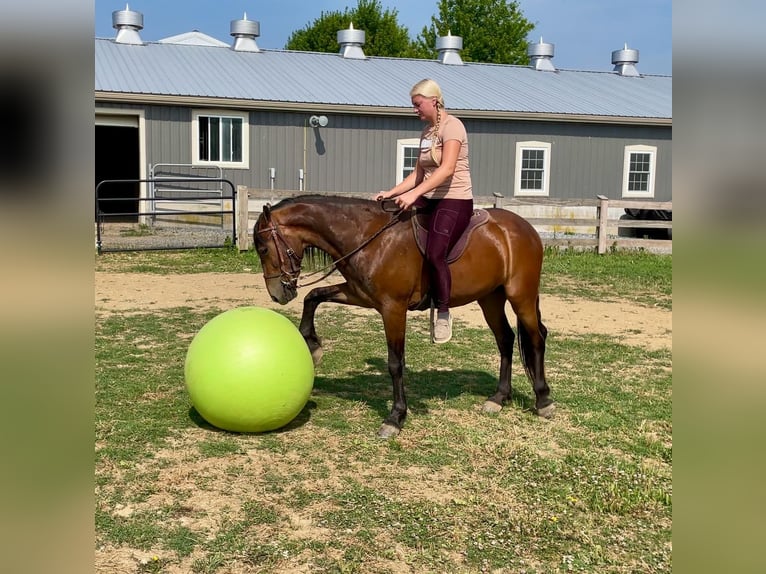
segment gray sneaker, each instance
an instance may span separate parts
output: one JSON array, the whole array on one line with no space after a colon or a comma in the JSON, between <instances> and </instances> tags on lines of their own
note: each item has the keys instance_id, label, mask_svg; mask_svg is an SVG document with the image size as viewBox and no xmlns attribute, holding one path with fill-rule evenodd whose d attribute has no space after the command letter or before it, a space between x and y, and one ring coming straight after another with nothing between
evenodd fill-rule
<instances>
[{"instance_id":1,"label":"gray sneaker","mask_svg":"<svg viewBox=\"0 0 766 574\"><path fill-rule=\"evenodd\" d=\"M437 313L437 317L433 325L433 342L439 344L447 343L452 337L452 319L451 315L448 311L447 313Z\"/></svg>"}]
</instances>

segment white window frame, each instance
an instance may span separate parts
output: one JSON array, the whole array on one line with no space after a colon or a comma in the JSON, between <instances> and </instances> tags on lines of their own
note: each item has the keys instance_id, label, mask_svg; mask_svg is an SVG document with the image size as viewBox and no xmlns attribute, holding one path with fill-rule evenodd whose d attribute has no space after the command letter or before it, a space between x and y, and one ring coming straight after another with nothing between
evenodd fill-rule
<instances>
[{"instance_id":1,"label":"white window frame","mask_svg":"<svg viewBox=\"0 0 766 574\"><path fill-rule=\"evenodd\" d=\"M552 145L550 142L532 141L525 141L516 143L516 153L514 183L514 196L528 196L545 197L549 196L550 182L550 166ZM523 152L526 150L540 150L544 151L543 168L542 189L539 190L521 189L522 163Z\"/></svg>"},{"instance_id":2,"label":"white window frame","mask_svg":"<svg viewBox=\"0 0 766 574\"><path fill-rule=\"evenodd\" d=\"M622 187L622 198L654 198L655 192L656 161L657 153L657 147L644 145L629 145L624 148L623 180ZM649 168L647 186L647 191L635 190L629 190L629 183L631 156L634 153L649 154Z\"/></svg>"},{"instance_id":3,"label":"white window frame","mask_svg":"<svg viewBox=\"0 0 766 574\"><path fill-rule=\"evenodd\" d=\"M233 169L249 169L249 113L229 110L219 110L207 109L205 110L192 110L191 132L192 164L198 166L218 166L222 168ZM225 161L215 161L201 160L199 156L199 117L237 118L242 120L242 161L237 162Z\"/></svg>"},{"instance_id":4,"label":"white window frame","mask_svg":"<svg viewBox=\"0 0 766 574\"><path fill-rule=\"evenodd\" d=\"M417 149L419 154L419 148L420 142L419 138L408 138L406 139L401 139L397 140L396 167L396 184L401 183L404 179L403 175L404 167L404 153L405 149L413 148Z\"/></svg>"}]
</instances>

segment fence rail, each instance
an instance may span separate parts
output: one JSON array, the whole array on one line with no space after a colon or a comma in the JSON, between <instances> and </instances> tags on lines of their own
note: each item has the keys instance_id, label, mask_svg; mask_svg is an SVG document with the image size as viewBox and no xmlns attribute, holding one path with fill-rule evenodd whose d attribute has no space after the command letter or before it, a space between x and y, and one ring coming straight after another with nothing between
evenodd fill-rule
<instances>
[{"instance_id":1,"label":"fence rail","mask_svg":"<svg viewBox=\"0 0 766 574\"><path fill-rule=\"evenodd\" d=\"M522 216L538 230L546 246L569 247L584 249L592 248L602 255L610 249L646 249L651 251L672 252L672 240L620 235L621 229L628 235L633 230L664 230L668 237L672 237L672 220L641 219L629 218L624 213L624 209L672 212L672 202L661 202L638 200L616 200L600 195L593 199L505 198L497 193L492 196L480 196L473 198L476 207L495 207L510 210ZM243 251L252 248L252 228L265 203L273 204L283 199L305 193L295 190L278 190L249 188L245 186L237 186L237 227L241 230L237 238L237 247ZM333 195L372 198L373 194L332 192Z\"/></svg>"},{"instance_id":2,"label":"fence rail","mask_svg":"<svg viewBox=\"0 0 766 574\"><path fill-rule=\"evenodd\" d=\"M95 187L96 250L99 254L106 251L127 251L194 248L201 247L223 247L227 244L237 244L236 192L233 182L224 178L187 177L162 177L158 179L124 179L102 180ZM104 195L101 191L109 186L137 186L148 183L152 192L148 196L140 197L138 193L125 196ZM105 230L109 222L121 221L127 219L139 225L139 229L118 229L109 235L108 242L104 244ZM157 197L154 192L158 181L167 186L187 184L162 197ZM136 204L127 210L109 209L110 205ZM198 189L189 189L188 184L196 184L204 187ZM143 234L142 225L151 230ZM205 186L215 185L217 189L206 189ZM225 185L229 193L222 191Z\"/></svg>"}]
</instances>

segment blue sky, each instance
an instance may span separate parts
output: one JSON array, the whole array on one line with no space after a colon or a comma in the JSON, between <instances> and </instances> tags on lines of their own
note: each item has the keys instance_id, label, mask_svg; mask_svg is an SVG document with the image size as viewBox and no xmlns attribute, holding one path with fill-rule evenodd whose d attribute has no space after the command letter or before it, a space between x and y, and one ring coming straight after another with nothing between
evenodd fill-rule
<instances>
[{"instance_id":1,"label":"blue sky","mask_svg":"<svg viewBox=\"0 0 766 574\"><path fill-rule=\"evenodd\" d=\"M524 16L536 25L528 40L533 41L543 40L555 44L554 64L559 68L604 71L612 69L611 52L627 46L639 50L639 72L650 74L672 74L672 0L520 0L519 5ZM144 13L144 27L140 35L147 42L197 29L229 44L232 39L229 33L230 21L241 18L246 12L248 19L259 21L261 36L256 40L260 49L282 49L292 32L310 25L324 11L340 11L357 5L357 0L259 0L128 0L131 9ZM399 24L407 28L414 39L438 11L438 0L380 0L384 9L397 10ZM112 11L125 9L126 0L95 0L95 36L110 38L116 35L111 23Z\"/></svg>"}]
</instances>

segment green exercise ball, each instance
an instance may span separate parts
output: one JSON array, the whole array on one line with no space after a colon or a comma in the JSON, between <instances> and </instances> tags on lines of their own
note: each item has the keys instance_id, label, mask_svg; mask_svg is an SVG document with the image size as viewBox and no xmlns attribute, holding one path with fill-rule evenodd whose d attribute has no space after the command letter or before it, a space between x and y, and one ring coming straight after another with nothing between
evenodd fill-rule
<instances>
[{"instance_id":1,"label":"green exercise ball","mask_svg":"<svg viewBox=\"0 0 766 574\"><path fill-rule=\"evenodd\" d=\"M194 407L205 420L220 429L237 432L264 432L281 428L293 420L306 404L311 393L314 380L314 367L310 352L301 334L288 318L270 309L248 306L229 310L215 317L205 324L194 337L187 351L184 370L186 387Z\"/></svg>"}]
</instances>

